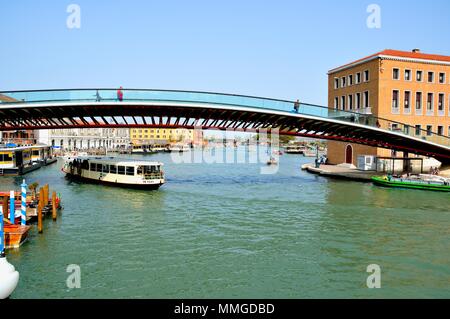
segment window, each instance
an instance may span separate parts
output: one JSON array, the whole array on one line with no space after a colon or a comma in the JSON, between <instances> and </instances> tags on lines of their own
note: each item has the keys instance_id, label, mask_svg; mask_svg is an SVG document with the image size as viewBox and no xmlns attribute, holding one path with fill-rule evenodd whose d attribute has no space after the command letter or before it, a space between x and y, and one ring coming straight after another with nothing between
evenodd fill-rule
<instances>
[{"instance_id":1,"label":"window","mask_svg":"<svg viewBox=\"0 0 450 319\"><path fill-rule=\"evenodd\" d=\"M409 111L410 109L410 98L411 92L409 91L405 91L404 98L404 107L405 111Z\"/></svg>"},{"instance_id":2,"label":"window","mask_svg":"<svg viewBox=\"0 0 450 319\"><path fill-rule=\"evenodd\" d=\"M366 91L364 93L364 107L367 108L368 108L370 104L369 103L369 93L370 92Z\"/></svg>"},{"instance_id":3,"label":"window","mask_svg":"<svg viewBox=\"0 0 450 319\"><path fill-rule=\"evenodd\" d=\"M7 154L0 154L0 162L12 162L13 159L10 153L5 153Z\"/></svg>"},{"instance_id":4,"label":"window","mask_svg":"<svg viewBox=\"0 0 450 319\"><path fill-rule=\"evenodd\" d=\"M438 99L438 111L443 112L444 110L444 94L440 93L442 94L439 94Z\"/></svg>"},{"instance_id":5,"label":"window","mask_svg":"<svg viewBox=\"0 0 450 319\"><path fill-rule=\"evenodd\" d=\"M364 71L364 82L368 82L370 79L369 77L370 73L369 75L369 70L365 70L367 71Z\"/></svg>"},{"instance_id":6,"label":"window","mask_svg":"<svg viewBox=\"0 0 450 319\"><path fill-rule=\"evenodd\" d=\"M105 173L109 173L109 165L105 164L103 164L102 167L102 172Z\"/></svg>"},{"instance_id":7,"label":"window","mask_svg":"<svg viewBox=\"0 0 450 319\"><path fill-rule=\"evenodd\" d=\"M102 172L102 164L98 164L97 162L96 167L96 171L98 172Z\"/></svg>"},{"instance_id":8,"label":"window","mask_svg":"<svg viewBox=\"0 0 450 319\"><path fill-rule=\"evenodd\" d=\"M426 126L427 136L431 136L432 134L432 125L428 125Z\"/></svg>"},{"instance_id":9,"label":"window","mask_svg":"<svg viewBox=\"0 0 450 319\"><path fill-rule=\"evenodd\" d=\"M404 125L404 133L407 135L411 134L410 133L410 126L408 125Z\"/></svg>"},{"instance_id":10,"label":"window","mask_svg":"<svg viewBox=\"0 0 450 319\"><path fill-rule=\"evenodd\" d=\"M394 80L398 80L400 79L399 72L400 72L398 68L394 68L393 71L393 78Z\"/></svg>"},{"instance_id":11,"label":"window","mask_svg":"<svg viewBox=\"0 0 450 319\"><path fill-rule=\"evenodd\" d=\"M341 87L346 87L346 77L342 77L341 82Z\"/></svg>"},{"instance_id":12,"label":"window","mask_svg":"<svg viewBox=\"0 0 450 319\"><path fill-rule=\"evenodd\" d=\"M345 110L346 108L346 98L347 97L343 96L341 98L341 110Z\"/></svg>"},{"instance_id":13,"label":"window","mask_svg":"<svg viewBox=\"0 0 450 319\"><path fill-rule=\"evenodd\" d=\"M348 98L348 106L349 110L352 110L353 108L353 95L349 95Z\"/></svg>"},{"instance_id":14,"label":"window","mask_svg":"<svg viewBox=\"0 0 450 319\"><path fill-rule=\"evenodd\" d=\"M418 82L422 82L423 80L423 71L418 70L417 72L416 70L416 79Z\"/></svg>"},{"instance_id":15,"label":"window","mask_svg":"<svg viewBox=\"0 0 450 319\"><path fill-rule=\"evenodd\" d=\"M446 74L444 73L439 73L439 83L441 84L445 84L446 76Z\"/></svg>"},{"instance_id":16,"label":"window","mask_svg":"<svg viewBox=\"0 0 450 319\"><path fill-rule=\"evenodd\" d=\"M339 98L337 97L335 97L334 102L334 109L336 109L336 111L339 107Z\"/></svg>"},{"instance_id":17,"label":"window","mask_svg":"<svg viewBox=\"0 0 450 319\"><path fill-rule=\"evenodd\" d=\"M353 75L349 75L348 78L348 84L349 86L353 85Z\"/></svg>"},{"instance_id":18,"label":"window","mask_svg":"<svg viewBox=\"0 0 450 319\"><path fill-rule=\"evenodd\" d=\"M125 175L125 166L119 166L117 167L118 171L118 174L121 175Z\"/></svg>"},{"instance_id":19,"label":"window","mask_svg":"<svg viewBox=\"0 0 450 319\"><path fill-rule=\"evenodd\" d=\"M405 81L411 81L411 70L405 70L405 74L404 78L405 76Z\"/></svg>"},{"instance_id":20,"label":"window","mask_svg":"<svg viewBox=\"0 0 450 319\"><path fill-rule=\"evenodd\" d=\"M417 136L421 135L421 125L415 125L415 135Z\"/></svg>"},{"instance_id":21,"label":"window","mask_svg":"<svg viewBox=\"0 0 450 319\"><path fill-rule=\"evenodd\" d=\"M361 93L356 93L356 108L359 109L361 108Z\"/></svg>"},{"instance_id":22,"label":"window","mask_svg":"<svg viewBox=\"0 0 450 319\"><path fill-rule=\"evenodd\" d=\"M393 92L392 99L392 108L394 109L398 109L399 105L399 92L398 90L394 90Z\"/></svg>"},{"instance_id":23,"label":"window","mask_svg":"<svg viewBox=\"0 0 450 319\"><path fill-rule=\"evenodd\" d=\"M428 72L428 81L429 83L433 83L434 81L434 72L430 72L432 71Z\"/></svg>"},{"instance_id":24,"label":"window","mask_svg":"<svg viewBox=\"0 0 450 319\"><path fill-rule=\"evenodd\" d=\"M334 80L335 84L334 82L334 88L337 89L339 88L339 80L340 79L336 78ZM152 131L153 133L153 130Z\"/></svg>"},{"instance_id":25,"label":"window","mask_svg":"<svg viewBox=\"0 0 450 319\"><path fill-rule=\"evenodd\" d=\"M422 108L422 93L420 92L416 92L416 108L417 110L421 110Z\"/></svg>"},{"instance_id":26,"label":"window","mask_svg":"<svg viewBox=\"0 0 450 319\"><path fill-rule=\"evenodd\" d=\"M437 129L437 134L440 135L444 135L444 127L442 126L438 126Z\"/></svg>"},{"instance_id":27,"label":"window","mask_svg":"<svg viewBox=\"0 0 450 319\"><path fill-rule=\"evenodd\" d=\"M356 84L360 84L361 82L361 73L359 72L357 73L356 74Z\"/></svg>"},{"instance_id":28,"label":"window","mask_svg":"<svg viewBox=\"0 0 450 319\"><path fill-rule=\"evenodd\" d=\"M115 165L110 165L109 168L109 172L113 174L117 174L117 166Z\"/></svg>"},{"instance_id":29,"label":"window","mask_svg":"<svg viewBox=\"0 0 450 319\"><path fill-rule=\"evenodd\" d=\"M433 106L434 94L432 93L428 93L427 98L427 111L433 111Z\"/></svg>"},{"instance_id":30,"label":"window","mask_svg":"<svg viewBox=\"0 0 450 319\"><path fill-rule=\"evenodd\" d=\"M126 175L130 176L134 176L134 167L126 167Z\"/></svg>"}]
</instances>

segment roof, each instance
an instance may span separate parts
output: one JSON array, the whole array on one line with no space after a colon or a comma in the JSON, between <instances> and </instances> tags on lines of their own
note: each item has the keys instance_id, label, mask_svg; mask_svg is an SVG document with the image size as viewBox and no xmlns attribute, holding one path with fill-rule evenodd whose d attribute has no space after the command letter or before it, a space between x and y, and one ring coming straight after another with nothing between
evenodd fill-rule
<instances>
[{"instance_id":1,"label":"roof","mask_svg":"<svg viewBox=\"0 0 450 319\"><path fill-rule=\"evenodd\" d=\"M17 151L31 149L45 148L49 148L52 146L46 145L33 145L31 146L25 146L7 147L0 147L0 151L4 152L7 151Z\"/></svg>"},{"instance_id":2,"label":"roof","mask_svg":"<svg viewBox=\"0 0 450 319\"><path fill-rule=\"evenodd\" d=\"M145 166L143 165L162 166L163 164L164 163L152 161L138 160L136 160L127 158L113 157L106 157L86 156L77 156L73 157L68 157L68 160L75 159L86 160L99 163L113 163L116 165L125 165L129 164L136 165L140 165Z\"/></svg>"},{"instance_id":3,"label":"roof","mask_svg":"<svg viewBox=\"0 0 450 319\"><path fill-rule=\"evenodd\" d=\"M410 61L417 62L433 63L442 64L446 64L450 65L450 56L423 53L419 52L405 51L387 49L376 53L341 66L333 69L329 71L329 74L333 73L367 62L371 61L377 58L395 58L406 59Z\"/></svg>"}]
</instances>

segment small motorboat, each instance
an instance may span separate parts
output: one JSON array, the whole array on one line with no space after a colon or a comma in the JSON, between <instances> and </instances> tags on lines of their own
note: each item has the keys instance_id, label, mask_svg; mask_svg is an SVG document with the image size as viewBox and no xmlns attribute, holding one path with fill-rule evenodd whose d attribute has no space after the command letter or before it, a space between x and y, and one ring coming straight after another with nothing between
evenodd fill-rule
<instances>
[{"instance_id":1,"label":"small motorboat","mask_svg":"<svg viewBox=\"0 0 450 319\"><path fill-rule=\"evenodd\" d=\"M272 157L267 161L267 165L277 165L278 163L274 157Z\"/></svg>"},{"instance_id":2,"label":"small motorboat","mask_svg":"<svg viewBox=\"0 0 450 319\"><path fill-rule=\"evenodd\" d=\"M30 227L31 226L21 225L14 225L7 223L5 223L4 228L5 243L5 247L6 249L13 248L18 248L26 241Z\"/></svg>"},{"instance_id":3,"label":"small motorboat","mask_svg":"<svg viewBox=\"0 0 450 319\"><path fill-rule=\"evenodd\" d=\"M283 155L283 152L279 150L275 150L274 149L273 154L278 155Z\"/></svg>"},{"instance_id":4,"label":"small motorboat","mask_svg":"<svg viewBox=\"0 0 450 319\"><path fill-rule=\"evenodd\" d=\"M380 186L398 188L405 188L426 190L437 191L450 192L450 179L437 176L430 177L423 175L400 177L402 176L396 176L389 175L380 177L378 176L373 176L371 179L374 184Z\"/></svg>"}]
</instances>

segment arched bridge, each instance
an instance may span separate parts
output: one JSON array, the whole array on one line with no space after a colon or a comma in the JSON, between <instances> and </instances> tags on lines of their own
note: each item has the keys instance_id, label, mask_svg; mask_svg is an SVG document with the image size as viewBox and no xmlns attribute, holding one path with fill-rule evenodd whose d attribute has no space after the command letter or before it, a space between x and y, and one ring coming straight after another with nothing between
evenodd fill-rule
<instances>
[{"instance_id":1,"label":"arched bridge","mask_svg":"<svg viewBox=\"0 0 450 319\"><path fill-rule=\"evenodd\" d=\"M375 117L361 110L354 112L341 111L322 106L300 103L296 112L296 103L292 101L238 95L204 92L161 90L122 89L123 98L119 99L117 89L79 89L61 90L43 90L0 92L0 131L12 130L99 127L152 127L217 129L222 130L230 129L249 132L257 132L262 129L279 129L280 134L348 142L391 149L416 154L434 157L445 163L450 163L450 139L424 130L418 130L406 124Z\"/></svg>"}]
</instances>

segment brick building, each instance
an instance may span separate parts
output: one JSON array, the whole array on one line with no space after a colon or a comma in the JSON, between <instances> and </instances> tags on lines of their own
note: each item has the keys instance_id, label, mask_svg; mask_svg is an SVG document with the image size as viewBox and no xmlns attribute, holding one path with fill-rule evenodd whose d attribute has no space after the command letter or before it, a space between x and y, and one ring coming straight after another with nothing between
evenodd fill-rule
<instances>
[{"instance_id":1,"label":"brick building","mask_svg":"<svg viewBox=\"0 0 450 319\"><path fill-rule=\"evenodd\" d=\"M428 134L435 133L450 137L450 56L446 56L421 53L416 49L411 52L392 50L385 50L364 58L328 71L328 104L330 108L358 112L407 124L420 136L419 130L426 130ZM348 143L329 141L328 146L328 157L331 164L350 163L356 165L358 155L392 156L390 155L403 156L404 154L394 154L389 150Z\"/></svg>"}]
</instances>

